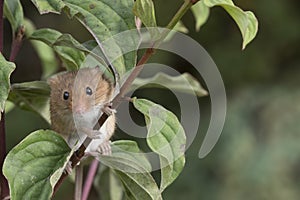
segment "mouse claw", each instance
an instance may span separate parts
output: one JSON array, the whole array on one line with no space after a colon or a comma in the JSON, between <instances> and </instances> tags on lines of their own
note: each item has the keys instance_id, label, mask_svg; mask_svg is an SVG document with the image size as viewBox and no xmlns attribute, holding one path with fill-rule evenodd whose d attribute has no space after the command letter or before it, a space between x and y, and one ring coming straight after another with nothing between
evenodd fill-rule
<instances>
[{"instance_id":1,"label":"mouse claw","mask_svg":"<svg viewBox=\"0 0 300 200\"><path fill-rule=\"evenodd\" d=\"M101 139L102 137L101 136L101 132L97 130L92 130L87 133L88 137L90 137L92 139Z\"/></svg>"},{"instance_id":2,"label":"mouse claw","mask_svg":"<svg viewBox=\"0 0 300 200\"><path fill-rule=\"evenodd\" d=\"M105 104L103 108L101 109L102 111L103 112L110 116L111 115L116 113L117 111L116 110L111 108L112 103L111 102L106 104Z\"/></svg>"},{"instance_id":3,"label":"mouse claw","mask_svg":"<svg viewBox=\"0 0 300 200\"><path fill-rule=\"evenodd\" d=\"M97 157L101 155L108 156L112 154L111 145L111 141L109 140L110 141L106 141L100 144L96 150L97 151L93 151L87 152L84 154L87 156Z\"/></svg>"},{"instance_id":4,"label":"mouse claw","mask_svg":"<svg viewBox=\"0 0 300 200\"><path fill-rule=\"evenodd\" d=\"M69 160L64 170L64 173L68 174L69 176L72 172L72 162L70 161Z\"/></svg>"},{"instance_id":5,"label":"mouse claw","mask_svg":"<svg viewBox=\"0 0 300 200\"><path fill-rule=\"evenodd\" d=\"M81 128L81 131L86 134L89 138L94 139L99 139L103 138L101 136L101 132L99 130L95 130L83 128Z\"/></svg>"},{"instance_id":6,"label":"mouse claw","mask_svg":"<svg viewBox=\"0 0 300 200\"><path fill-rule=\"evenodd\" d=\"M65 173L69 175L72 174L72 170L73 170L72 166L72 162L70 161L69 160L64 170L64 174ZM80 162L78 162L77 166L80 165Z\"/></svg>"},{"instance_id":7,"label":"mouse claw","mask_svg":"<svg viewBox=\"0 0 300 200\"><path fill-rule=\"evenodd\" d=\"M112 154L111 145L111 141L109 140L107 141L106 141L100 144L98 147L97 151L102 155L108 156Z\"/></svg>"}]
</instances>

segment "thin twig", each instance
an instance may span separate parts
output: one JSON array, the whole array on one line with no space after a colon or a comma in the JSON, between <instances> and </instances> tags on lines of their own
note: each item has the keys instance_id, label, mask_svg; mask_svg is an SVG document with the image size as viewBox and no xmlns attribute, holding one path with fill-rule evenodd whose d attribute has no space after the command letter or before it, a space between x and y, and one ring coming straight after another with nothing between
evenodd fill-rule
<instances>
[{"instance_id":1,"label":"thin twig","mask_svg":"<svg viewBox=\"0 0 300 200\"><path fill-rule=\"evenodd\" d=\"M74 199L77 200L81 200L82 193L83 179L83 165L77 165L75 168L75 188Z\"/></svg>"},{"instance_id":2,"label":"thin twig","mask_svg":"<svg viewBox=\"0 0 300 200\"><path fill-rule=\"evenodd\" d=\"M4 0L0 0L0 52L3 52L3 8Z\"/></svg>"},{"instance_id":3,"label":"thin twig","mask_svg":"<svg viewBox=\"0 0 300 200\"><path fill-rule=\"evenodd\" d=\"M1 170L0 174L1 188L1 194L0 196L2 200L8 196L9 196L9 189L7 180L4 176L2 172L3 165L6 154L6 143L5 126L5 115L4 110L1 114L0 131L0 162Z\"/></svg>"},{"instance_id":4,"label":"thin twig","mask_svg":"<svg viewBox=\"0 0 300 200\"><path fill-rule=\"evenodd\" d=\"M87 200L89 195L89 193L91 189L93 181L98 169L99 161L95 159L94 159L90 166L85 183L83 189L82 199L80 200Z\"/></svg>"},{"instance_id":5,"label":"thin twig","mask_svg":"<svg viewBox=\"0 0 300 200\"><path fill-rule=\"evenodd\" d=\"M25 26L20 26L17 31L13 40L11 49L10 56L9 60L12 62L16 60L15 59L22 45L23 38L25 33Z\"/></svg>"}]
</instances>

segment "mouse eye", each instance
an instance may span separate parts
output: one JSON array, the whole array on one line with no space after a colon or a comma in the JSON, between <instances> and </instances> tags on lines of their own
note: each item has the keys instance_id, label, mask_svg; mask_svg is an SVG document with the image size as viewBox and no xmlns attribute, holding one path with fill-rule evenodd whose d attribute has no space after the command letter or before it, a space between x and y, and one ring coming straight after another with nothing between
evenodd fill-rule
<instances>
[{"instance_id":1,"label":"mouse eye","mask_svg":"<svg viewBox=\"0 0 300 200\"><path fill-rule=\"evenodd\" d=\"M63 94L63 99L66 100L69 98L69 92L65 91Z\"/></svg>"},{"instance_id":2,"label":"mouse eye","mask_svg":"<svg viewBox=\"0 0 300 200\"><path fill-rule=\"evenodd\" d=\"M86 94L88 95L92 95L93 93L91 88L90 87L86 87Z\"/></svg>"}]
</instances>

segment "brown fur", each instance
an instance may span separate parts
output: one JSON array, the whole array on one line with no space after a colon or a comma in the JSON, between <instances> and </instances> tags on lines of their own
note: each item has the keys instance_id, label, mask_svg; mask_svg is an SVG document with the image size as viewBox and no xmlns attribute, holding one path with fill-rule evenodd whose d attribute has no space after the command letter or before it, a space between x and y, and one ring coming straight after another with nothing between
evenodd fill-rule
<instances>
[{"instance_id":1,"label":"brown fur","mask_svg":"<svg viewBox=\"0 0 300 200\"><path fill-rule=\"evenodd\" d=\"M78 70L80 71L64 72L56 75L47 80L49 84L51 89L50 102L50 108L52 129L57 132L61 134L65 139L67 141L70 134L76 133L76 129L73 117L73 113L79 111L84 113L89 111L97 106L103 106L111 100L114 90L113 84L107 79L105 77L100 69L98 67L94 68L85 68ZM113 113L107 120L107 129L110 138L115 129L115 116ZM92 95L87 95L86 90L87 86L91 88L93 93ZM69 96L68 100L64 100L63 95L65 91L69 92Z\"/></svg>"}]
</instances>

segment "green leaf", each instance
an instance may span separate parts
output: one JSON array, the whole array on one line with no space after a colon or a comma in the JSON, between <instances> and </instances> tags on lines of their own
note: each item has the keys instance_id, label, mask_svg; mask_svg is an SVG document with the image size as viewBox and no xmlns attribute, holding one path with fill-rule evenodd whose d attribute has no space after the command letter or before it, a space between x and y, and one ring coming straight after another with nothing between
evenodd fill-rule
<instances>
[{"instance_id":1,"label":"green leaf","mask_svg":"<svg viewBox=\"0 0 300 200\"><path fill-rule=\"evenodd\" d=\"M151 166L149 162L144 155L140 150L136 142L127 140L117 140L119 141L114 141L111 146L112 148L112 156L101 156L100 159L104 164L114 169L121 171L129 172L134 173L147 172L151 172Z\"/></svg>"},{"instance_id":2,"label":"green leaf","mask_svg":"<svg viewBox=\"0 0 300 200\"><path fill-rule=\"evenodd\" d=\"M0 52L0 112L3 112L5 105L6 100L7 100L10 89L10 77L15 68L15 64L11 62L6 61L2 54ZM1 121L1 116L0 119Z\"/></svg>"},{"instance_id":3,"label":"green leaf","mask_svg":"<svg viewBox=\"0 0 300 200\"><path fill-rule=\"evenodd\" d=\"M15 84L12 85L10 94L8 99L21 108L30 111L32 111L40 115L50 124L49 102L50 88L48 84L46 82L42 81L35 81L31 82L27 82Z\"/></svg>"},{"instance_id":4,"label":"green leaf","mask_svg":"<svg viewBox=\"0 0 300 200\"><path fill-rule=\"evenodd\" d=\"M145 99L138 99L134 98L133 103L134 107L141 112L145 116L145 120L147 125L148 133L147 138L147 142L152 151L158 154L160 159L161 173L161 177L160 190L162 191L176 179L182 170L184 166L185 162L185 158L184 154L185 150L186 138L183 128L175 115L161 106L150 101Z\"/></svg>"},{"instance_id":5,"label":"green leaf","mask_svg":"<svg viewBox=\"0 0 300 200\"><path fill-rule=\"evenodd\" d=\"M30 40L31 43L41 61L41 63L43 71L42 75L42 79L45 79L54 74L58 69L58 63L54 53L53 49L44 43L40 41L34 40ZM24 23L26 32L25 33L27 37L31 37L30 36L36 29L32 22L28 19L25 18Z\"/></svg>"},{"instance_id":6,"label":"green leaf","mask_svg":"<svg viewBox=\"0 0 300 200\"><path fill-rule=\"evenodd\" d=\"M10 198L14 200L29 199L49 200L51 196L54 187L64 170L71 155L71 151L64 139L61 136L54 132L49 130L39 130L32 133L23 140L8 153L3 166L3 172L9 183L10 193Z\"/></svg>"},{"instance_id":7,"label":"green leaf","mask_svg":"<svg viewBox=\"0 0 300 200\"><path fill-rule=\"evenodd\" d=\"M70 71L77 70L79 69L82 63L85 58L85 56L83 52L78 51L75 49L69 47L59 46L54 46L54 48L53 48L58 54L60 58L63 62L65 65L66 69Z\"/></svg>"},{"instance_id":8,"label":"green leaf","mask_svg":"<svg viewBox=\"0 0 300 200\"><path fill-rule=\"evenodd\" d=\"M188 33L189 31L185 26L181 20L180 19L174 27L172 31L170 31L166 38L163 40L166 42L171 40L177 32ZM142 32L142 37L144 40L145 34L144 36ZM148 42L150 41L154 41L149 39L148 38Z\"/></svg>"},{"instance_id":9,"label":"green leaf","mask_svg":"<svg viewBox=\"0 0 300 200\"><path fill-rule=\"evenodd\" d=\"M11 101L6 101L5 106L5 113L7 113L14 109L15 107L14 103L10 102Z\"/></svg>"},{"instance_id":10,"label":"green leaf","mask_svg":"<svg viewBox=\"0 0 300 200\"><path fill-rule=\"evenodd\" d=\"M255 37L257 33L258 29L258 22L255 16L252 12L248 11L244 11L238 7L234 5L234 4L232 0L203 0L204 4L209 7L218 6L220 6L224 8L231 16L234 19L238 26L241 32L243 38L243 42L242 49L244 49L248 43L250 43Z\"/></svg>"},{"instance_id":11,"label":"green leaf","mask_svg":"<svg viewBox=\"0 0 300 200\"><path fill-rule=\"evenodd\" d=\"M112 156L101 156L100 161L107 166L113 169L120 179L127 193L134 197L134 199L162 199L161 194L154 179L153 178L150 173L151 171L151 166L149 162L146 158L144 154L140 151L135 141L118 140L112 143Z\"/></svg>"},{"instance_id":12,"label":"green leaf","mask_svg":"<svg viewBox=\"0 0 300 200\"><path fill-rule=\"evenodd\" d=\"M53 45L58 46L65 46L77 49L90 55L94 58L97 63L98 66L102 66L106 68L107 68L107 65L103 58L104 58L104 56L96 42L97 41L89 41L83 44L81 44L76 40L69 34L62 34L55 42ZM87 61L87 60L88 59L84 60Z\"/></svg>"},{"instance_id":13,"label":"green leaf","mask_svg":"<svg viewBox=\"0 0 300 200\"><path fill-rule=\"evenodd\" d=\"M138 42L138 32L133 31L126 35L128 37L123 37L111 40L108 42L103 43L116 34L129 30L135 29L135 23L134 16L132 12L133 4L133 0L124 0L120 1L112 0L91 1L87 0L80 1L74 0L67 0L63 1L59 0L53 0L46 2L43 0L32 0L32 1L38 9L41 14L48 13L48 12L59 13L63 10L67 13L70 18L75 17L84 25L104 51L104 53L110 62L112 62L120 74L123 74L135 66L136 60L136 51L126 53L126 50L130 49L132 50L137 48Z\"/></svg>"},{"instance_id":14,"label":"green leaf","mask_svg":"<svg viewBox=\"0 0 300 200\"><path fill-rule=\"evenodd\" d=\"M152 0L136 0L133 7L133 11L136 16L139 17L146 27L154 27L158 26L156 24L155 12L154 5Z\"/></svg>"},{"instance_id":15,"label":"green leaf","mask_svg":"<svg viewBox=\"0 0 300 200\"><path fill-rule=\"evenodd\" d=\"M197 32L200 31L201 26L203 26L206 22L209 16L209 7L205 5L203 0L201 1L200 1L191 7L191 10L193 14L196 21L195 28L195 29Z\"/></svg>"},{"instance_id":16,"label":"green leaf","mask_svg":"<svg viewBox=\"0 0 300 200\"><path fill-rule=\"evenodd\" d=\"M125 189L125 190L127 197L131 197L125 199L133 199L140 200L138 199L149 200L161 200L162 198L161 193L156 184L154 179L153 178L150 173L144 174L146 173L124 173L121 171L117 171L116 173L121 180Z\"/></svg>"},{"instance_id":17,"label":"green leaf","mask_svg":"<svg viewBox=\"0 0 300 200\"><path fill-rule=\"evenodd\" d=\"M81 44L76 40L69 34L64 34L58 33L58 31L50 29L40 29L31 35L32 40L33 39L40 39L40 40L45 42L51 46L56 50L60 50L62 48L63 50L67 49L68 50L72 49L77 50L81 53L86 53L87 55L84 59L80 58L79 62L80 64L79 68L99 66L103 69L103 71L107 72L108 77L113 76L111 71L115 72L116 71L112 68L107 68L109 67L104 60L104 56L101 51L101 50L95 41L90 41L86 43L82 44ZM48 35L53 36L48 38L42 37L39 36L44 34ZM104 71L107 69L110 71ZM61 35L58 37L56 36ZM61 53L61 51L58 52ZM76 58L76 56L73 57Z\"/></svg>"},{"instance_id":18,"label":"green leaf","mask_svg":"<svg viewBox=\"0 0 300 200\"><path fill-rule=\"evenodd\" d=\"M94 183L95 188L102 200L122 200L123 198L123 189L122 184L120 180L113 171L113 170L103 165L100 165L97 176L96 177Z\"/></svg>"},{"instance_id":19,"label":"green leaf","mask_svg":"<svg viewBox=\"0 0 300 200\"><path fill-rule=\"evenodd\" d=\"M58 55L65 65L68 71L69 70L75 70L79 69L85 58L85 56L83 52L73 48L65 46L56 46L55 43L63 34L53 29L50 29L46 28L44 29L39 29L35 31L31 34L29 38L32 39L41 41L53 48L53 49ZM73 40L75 41L74 37Z\"/></svg>"},{"instance_id":20,"label":"green leaf","mask_svg":"<svg viewBox=\"0 0 300 200\"><path fill-rule=\"evenodd\" d=\"M203 96L207 95L207 91L203 89L203 88L198 81L198 80L188 73L185 73L181 75L177 76L171 76L164 73L157 73L154 77L148 78L136 78L133 83L130 89L134 90L140 87L147 88L166 88L171 90L178 91L190 94L199 96Z\"/></svg>"},{"instance_id":21,"label":"green leaf","mask_svg":"<svg viewBox=\"0 0 300 200\"><path fill-rule=\"evenodd\" d=\"M180 19L176 25L175 24L174 30L177 31L184 33L188 33L189 31L188 30L184 25ZM170 34L172 33L171 31Z\"/></svg>"},{"instance_id":22,"label":"green leaf","mask_svg":"<svg viewBox=\"0 0 300 200\"><path fill-rule=\"evenodd\" d=\"M136 0L133 7L133 11L136 16L142 21L145 26L150 28L149 31L152 38L153 39L158 39L159 35L160 35L159 31L154 27L157 27L155 15L155 10L154 5L152 0Z\"/></svg>"},{"instance_id":23,"label":"green leaf","mask_svg":"<svg viewBox=\"0 0 300 200\"><path fill-rule=\"evenodd\" d=\"M23 24L24 16L23 12L23 8L20 1L18 0L5 0L4 3L4 16L7 18L11 25L13 31L13 35L17 32L18 28Z\"/></svg>"},{"instance_id":24,"label":"green leaf","mask_svg":"<svg viewBox=\"0 0 300 200\"><path fill-rule=\"evenodd\" d=\"M41 14L53 13L60 14L61 10L65 5L62 1L52 0L47 1L41 0L31 0L35 6L36 6L40 13Z\"/></svg>"}]
</instances>

